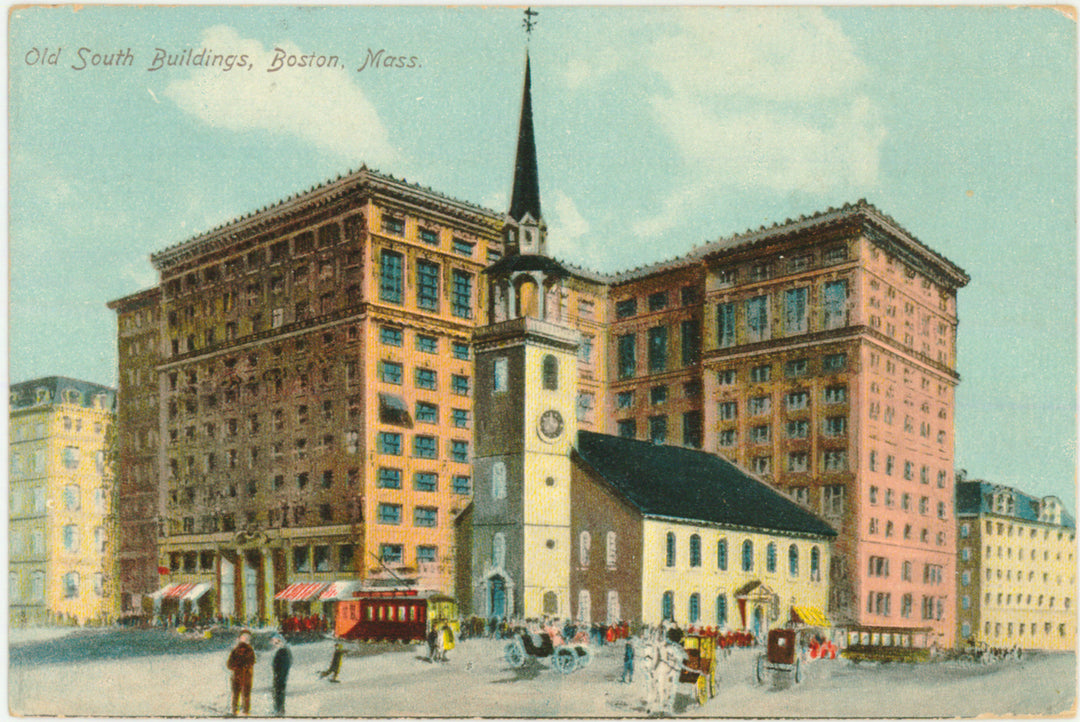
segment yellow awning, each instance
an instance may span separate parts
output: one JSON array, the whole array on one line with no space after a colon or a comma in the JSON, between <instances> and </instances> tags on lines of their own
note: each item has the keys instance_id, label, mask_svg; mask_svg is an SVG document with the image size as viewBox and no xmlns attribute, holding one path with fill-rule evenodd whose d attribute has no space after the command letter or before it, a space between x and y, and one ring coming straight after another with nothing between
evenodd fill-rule
<instances>
[{"instance_id":1,"label":"yellow awning","mask_svg":"<svg viewBox=\"0 0 1080 722\"><path fill-rule=\"evenodd\" d=\"M809 626L822 627L826 627L830 626L825 614L816 608L805 606L793 606L792 611L793 621L800 622Z\"/></svg>"}]
</instances>

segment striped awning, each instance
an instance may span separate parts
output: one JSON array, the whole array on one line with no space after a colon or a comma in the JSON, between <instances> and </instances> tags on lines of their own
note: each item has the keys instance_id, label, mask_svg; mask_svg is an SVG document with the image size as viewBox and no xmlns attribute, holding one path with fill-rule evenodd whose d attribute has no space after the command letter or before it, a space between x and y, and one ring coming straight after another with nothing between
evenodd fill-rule
<instances>
[{"instance_id":1,"label":"striped awning","mask_svg":"<svg viewBox=\"0 0 1080 722\"><path fill-rule=\"evenodd\" d=\"M178 586L177 583L172 583L146 596L152 600L158 600L166 596L174 587Z\"/></svg>"},{"instance_id":2,"label":"striped awning","mask_svg":"<svg viewBox=\"0 0 1080 722\"><path fill-rule=\"evenodd\" d=\"M195 589L198 584L193 582L191 583L178 583L174 585L171 585L165 593L164 598L169 599L180 599L185 598L186 595Z\"/></svg>"},{"instance_id":3,"label":"striped awning","mask_svg":"<svg viewBox=\"0 0 1080 722\"><path fill-rule=\"evenodd\" d=\"M331 583L319 596L319 601L334 601L353 598L353 592L361 588L362 584L361 580L346 580Z\"/></svg>"},{"instance_id":4,"label":"striped awning","mask_svg":"<svg viewBox=\"0 0 1080 722\"><path fill-rule=\"evenodd\" d=\"M791 611L792 621L794 622L816 627L826 627L830 626L825 614L818 609L813 607L803 606L793 606Z\"/></svg>"},{"instance_id":5,"label":"striped awning","mask_svg":"<svg viewBox=\"0 0 1080 722\"><path fill-rule=\"evenodd\" d=\"M201 583L197 584L181 597L184 601L195 602L210 590L212 585L208 583Z\"/></svg>"},{"instance_id":6,"label":"striped awning","mask_svg":"<svg viewBox=\"0 0 1080 722\"><path fill-rule=\"evenodd\" d=\"M325 582L298 582L289 585L275 596L275 600L294 602L310 601L316 598L329 584Z\"/></svg>"}]
</instances>

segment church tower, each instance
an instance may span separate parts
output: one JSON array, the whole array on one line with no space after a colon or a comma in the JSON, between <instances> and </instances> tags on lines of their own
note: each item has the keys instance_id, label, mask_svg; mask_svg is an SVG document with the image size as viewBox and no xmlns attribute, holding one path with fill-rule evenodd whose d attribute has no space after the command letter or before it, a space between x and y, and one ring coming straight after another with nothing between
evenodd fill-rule
<instances>
[{"instance_id":1,"label":"church tower","mask_svg":"<svg viewBox=\"0 0 1080 722\"><path fill-rule=\"evenodd\" d=\"M504 223L505 257L485 270L489 287L489 324L474 331L475 365L475 437L472 557L473 612L485 617L513 617L570 616L570 454L577 437L576 411L579 333L560 319L560 299L567 273L560 263L546 255L546 226L541 215L538 174L532 116L530 63L527 55L511 204Z\"/></svg>"}]
</instances>

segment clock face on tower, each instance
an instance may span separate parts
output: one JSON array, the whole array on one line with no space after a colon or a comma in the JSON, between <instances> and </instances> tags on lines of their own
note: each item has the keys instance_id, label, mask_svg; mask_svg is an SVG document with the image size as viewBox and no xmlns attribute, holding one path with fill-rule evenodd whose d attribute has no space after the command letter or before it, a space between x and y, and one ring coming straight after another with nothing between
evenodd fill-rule
<instances>
[{"instance_id":1,"label":"clock face on tower","mask_svg":"<svg viewBox=\"0 0 1080 722\"><path fill-rule=\"evenodd\" d=\"M540 414L538 427L541 438L548 440L555 440L562 434L564 427L564 421L560 413L552 408Z\"/></svg>"}]
</instances>

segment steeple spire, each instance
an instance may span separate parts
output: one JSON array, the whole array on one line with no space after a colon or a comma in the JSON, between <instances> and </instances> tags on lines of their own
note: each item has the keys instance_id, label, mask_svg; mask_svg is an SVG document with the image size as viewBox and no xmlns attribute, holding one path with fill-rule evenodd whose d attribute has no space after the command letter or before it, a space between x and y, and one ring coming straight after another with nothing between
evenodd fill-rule
<instances>
[{"instance_id":1,"label":"steeple spire","mask_svg":"<svg viewBox=\"0 0 1080 722\"><path fill-rule=\"evenodd\" d=\"M530 214L534 221L539 221L541 217L539 185L531 101L530 60L526 50L526 63L513 187L509 215L514 220L520 222L526 214Z\"/></svg>"}]
</instances>

